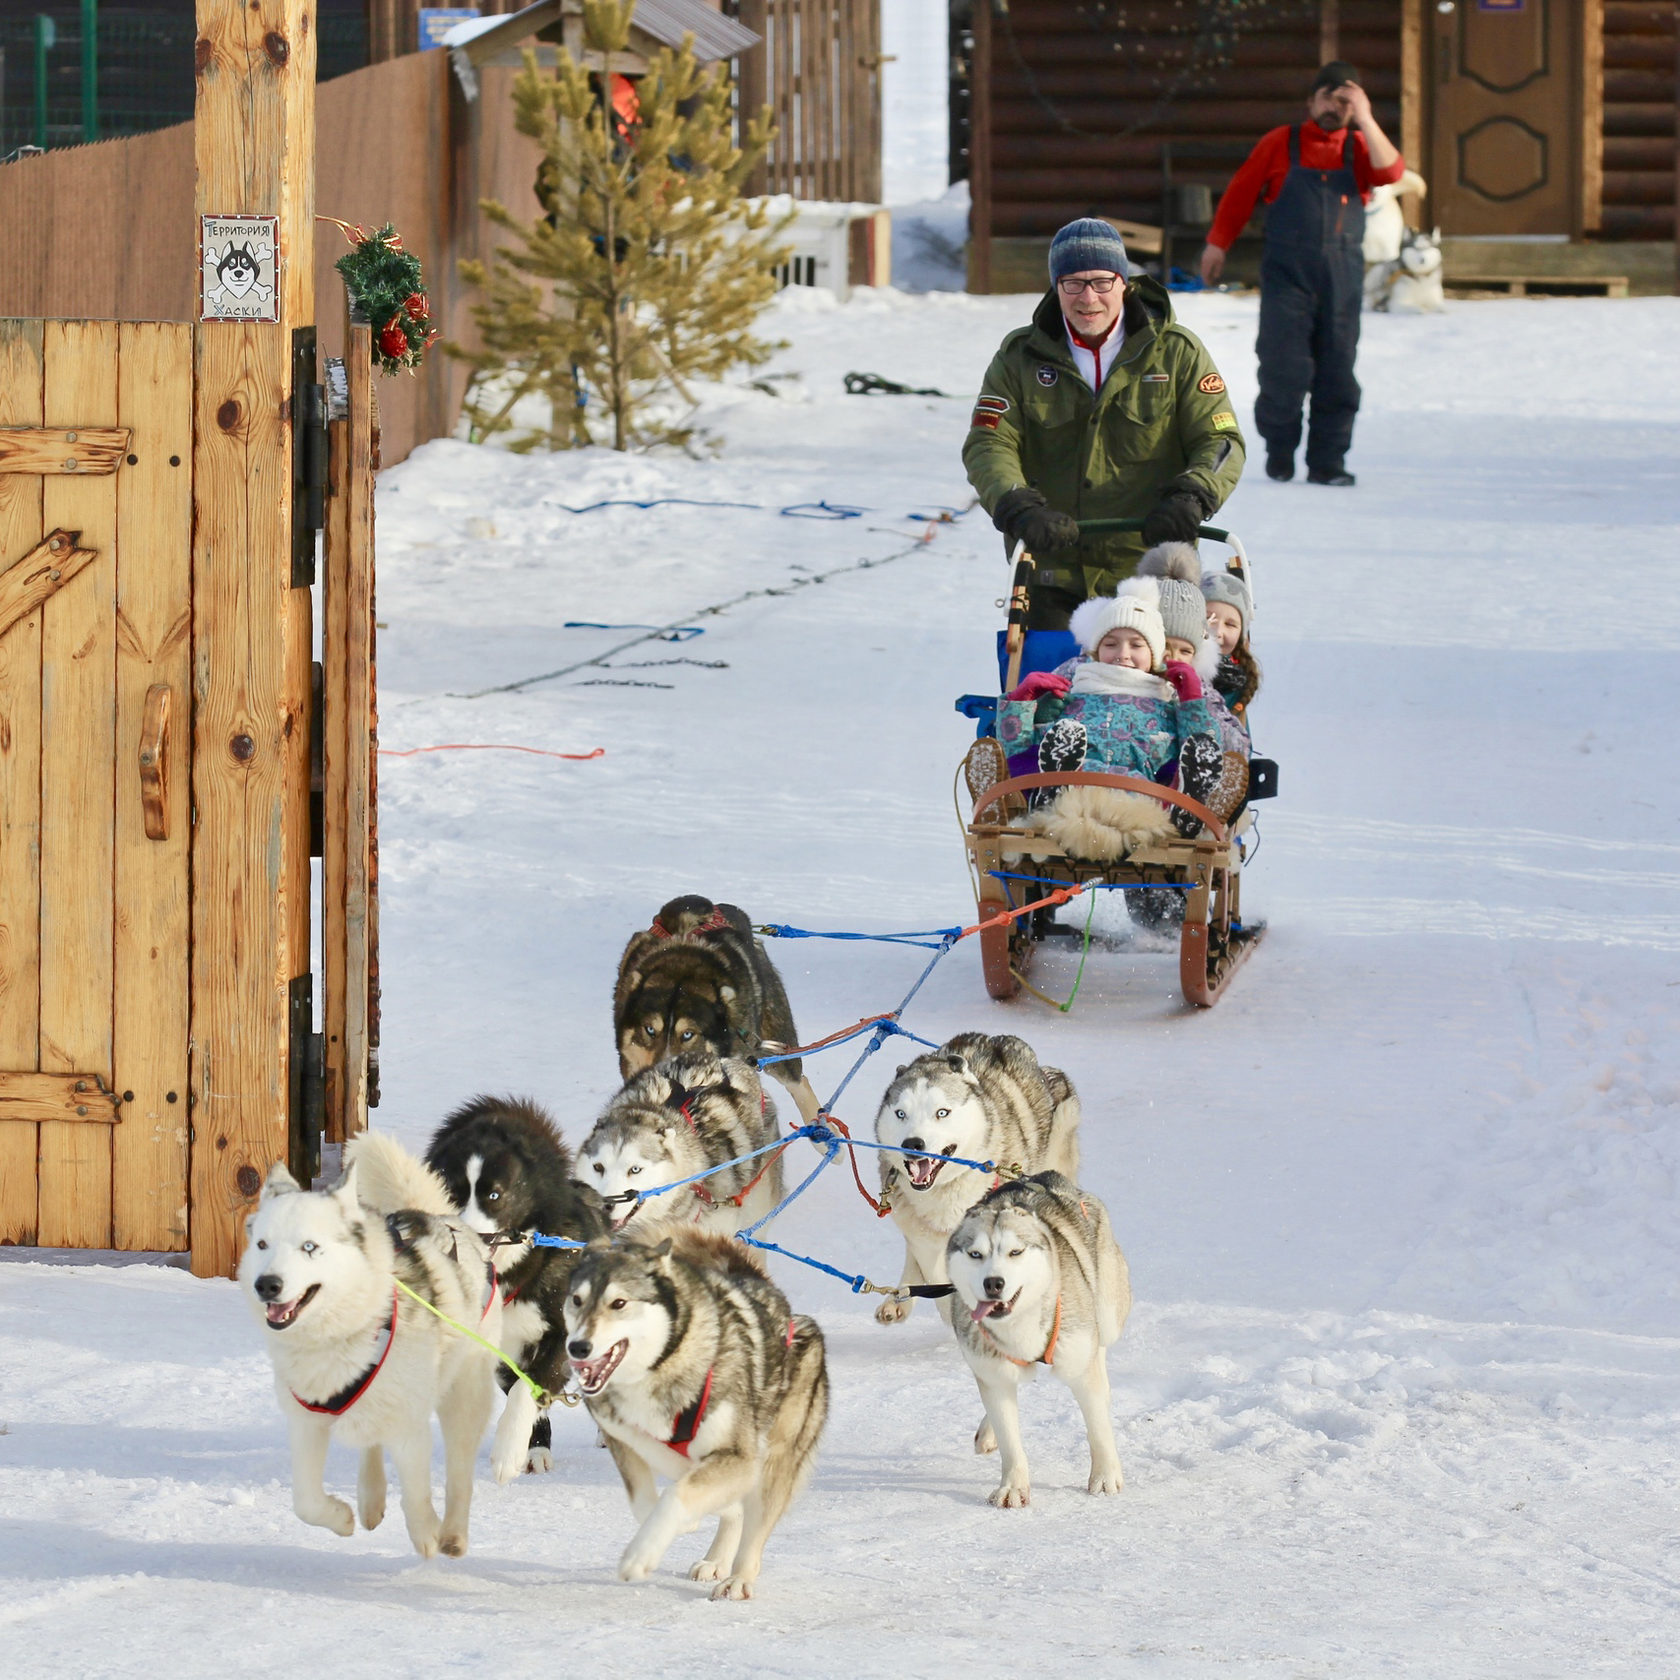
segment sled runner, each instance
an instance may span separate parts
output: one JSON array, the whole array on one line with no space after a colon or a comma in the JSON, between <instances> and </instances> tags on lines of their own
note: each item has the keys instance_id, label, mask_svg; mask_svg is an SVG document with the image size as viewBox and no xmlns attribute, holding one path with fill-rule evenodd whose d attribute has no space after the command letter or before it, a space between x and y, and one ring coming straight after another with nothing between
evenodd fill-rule
<instances>
[{"instance_id":1,"label":"sled runner","mask_svg":"<svg viewBox=\"0 0 1680 1680\"><path fill-rule=\"evenodd\" d=\"M963 829L981 926L978 936L986 988L994 999L1009 1000L1022 988L1036 945L1052 930L1054 909L1074 888L1103 887L1134 891L1152 888L1183 897L1179 975L1185 999L1210 1008L1262 938L1264 923L1244 923L1240 912L1241 836L1251 825L1250 803L1276 793L1276 764L1264 758L1250 758L1247 790L1225 817L1170 787L1131 776L1092 771L1012 773L993 732L994 703L986 697L964 696L956 707L979 722L979 739L958 771L973 801ZM1055 838L1022 825L1035 798L1040 808L1064 788L1100 788L1142 797L1193 814L1203 826L1197 838L1154 834L1129 848L1119 861L1093 861L1073 855ZM998 637L1002 692L1006 694L1034 670L1051 670L1078 650L1069 633L1026 630L1033 566L1030 556L1018 551L1005 631ZM1248 559L1239 540L1222 528L1203 525L1200 535L1232 549L1232 567L1249 583ZM1138 529L1140 522L1107 520L1082 523L1086 535Z\"/></svg>"}]
</instances>

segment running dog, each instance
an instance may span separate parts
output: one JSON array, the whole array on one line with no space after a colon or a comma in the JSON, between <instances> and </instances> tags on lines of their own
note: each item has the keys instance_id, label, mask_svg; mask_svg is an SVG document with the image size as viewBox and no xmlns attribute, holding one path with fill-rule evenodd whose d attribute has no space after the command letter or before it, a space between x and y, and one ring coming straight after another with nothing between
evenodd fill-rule
<instances>
[{"instance_id":1,"label":"running dog","mask_svg":"<svg viewBox=\"0 0 1680 1680\"><path fill-rule=\"evenodd\" d=\"M668 1226L694 1224L726 1236L752 1224L781 1201L783 1186L780 1150L727 1166L718 1166L775 1144L779 1136L777 1114L752 1063L696 1050L637 1073L608 1105L579 1150L579 1177L605 1197L615 1231L635 1221L635 1235ZM720 1169L686 1187L641 1200L637 1194L695 1176L714 1166Z\"/></svg>"},{"instance_id":2,"label":"running dog","mask_svg":"<svg viewBox=\"0 0 1680 1680\"><path fill-rule=\"evenodd\" d=\"M487 1240L500 1233L517 1234L490 1247L502 1295L501 1348L551 1396L561 1393L569 1373L564 1351L563 1307L579 1250L534 1245L528 1238L533 1231L586 1243L609 1232L606 1206L594 1190L573 1180L573 1160L550 1116L537 1104L525 1099L479 1096L446 1118L434 1135L425 1159L443 1182L463 1222ZM552 1465L551 1419L526 1386L504 1365L496 1374L508 1397L495 1433L491 1462L498 1483L507 1483L523 1471L546 1472Z\"/></svg>"},{"instance_id":3,"label":"running dog","mask_svg":"<svg viewBox=\"0 0 1680 1680\"><path fill-rule=\"evenodd\" d=\"M619 1579L639 1582L657 1568L673 1540L713 1515L719 1519L714 1541L689 1578L714 1582L713 1599L752 1597L766 1540L808 1477L827 1414L829 1391L823 1337L812 1318L794 1314L753 1253L735 1240L689 1229L675 1232L655 1247L637 1242L592 1245L577 1268L565 1310L569 1356L591 1415L604 1434L640 1526L619 1560ZM659 1476L671 1479L662 1494L655 1484Z\"/></svg>"},{"instance_id":4,"label":"running dog","mask_svg":"<svg viewBox=\"0 0 1680 1680\"><path fill-rule=\"evenodd\" d=\"M720 1057L740 1056L751 1060L782 1053L799 1042L784 985L743 910L693 894L668 901L647 929L632 936L621 957L614 997L614 1025L622 1079L681 1053L705 1049ZM805 1122L815 1119L819 1104L798 1057L770 1065L769 1072L789 1090Z\"/></svg>"},{"instance_id":5,"label":"running dog","mask_svg":"<svg viewBox=\"0 0 1680 1680\"><path fill-rule=\"evenodd\" d=\"M303 1190L281 1163L273 1166L246 1227L248 1241L237 1276L254 1314L265 1328L279 1402L291 1436L294 1511L305 1522L348 1537L359 1515L364 1528L377 1528L386 1510L385 1450L395 1462L408 1534L421 1557L466 1553L474 1460L492 1408L494 1355L450 1328L399 1288L400 1284L494 1343L500 1333L500 1302L486 1248L476 1233L457 1219L438 1177L383 1135L368 1133L347 1146L347 1171L333 1191ZM323 1475L330 1438L361 1449L356 1508L325 1492ZM441 1525L431 1498L432 1413L442 1426L446 1461L445 1506Z\"/></svg>"},{"instance_id":6,"label":"running dog","mask_svg":"<svg viewBox=\"0 0 1680 1680\"><path fill-rule=\"evenodd\" d=\"M1020 1432L1017 1389L1042 1363L1073 1391L1085 1421L1091 1457L1088 1491L1095 1494L1119 1493L1124 1481L1112 1430L1106 1350L1119 1338L1131 1306L1129 1273L1102 1202L1059 1173L1047 1172L996 1187L967 1212L947 1244L947 1268L961 1306L952 1319L959 1346L976 1378L988 1420L1001 1447L1002 1481L989 1497L993 1505L1018 1508L1031 1502L1028 1467Z\"/></svg>"},{"instance_id":7,"label":"running dog","mask_svg":"<svg viewBox=\"0 0 1680 1680\"><path fill-rule=\"evenodd\" d=\"M1041 1066L1031 1047L1018 1037L965 1033L899 1069L876 1114L875 1136L890 1148L879 1155L882 1192L907 1246L901 1286L946 1283L946 1243L966 1212L998 1179L973 1167L946 1164L937 1157L953 1155L1022 1173L1051 1169L1073 1176L1078 1171L1079 1100L1064 1072ZM909 1316L912 1301L906 1297L886 1300L875 1314L879 1323L893 1324ZM940 1311L949 1317L949 1302L941 1302Z\"/></svg>"}]
</instances>

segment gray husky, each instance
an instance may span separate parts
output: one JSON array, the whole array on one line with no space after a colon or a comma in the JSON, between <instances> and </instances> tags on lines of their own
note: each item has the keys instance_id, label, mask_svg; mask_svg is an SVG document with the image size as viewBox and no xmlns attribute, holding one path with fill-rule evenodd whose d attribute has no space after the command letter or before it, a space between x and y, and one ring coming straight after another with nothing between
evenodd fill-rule
<instances>
[{"instance_id":1,"label":"gray husky","mask_svg":"<svg viewBox=\"0 0 1680 1680\"><path fill-rule=\"evenodd\" d=\"M568 1356L592 1416L606 1438L640 1526L618 1563L620 1580L642 1581L658 1566L673 1540L712 1515L719 1518L714 1542L689 1577L716 1582L712 1598L751 1598L766 1540L809 1475L829 1405L824 1340L813 1319L793 1313L752 1252L735 1240L685 1228L656 1245L592 1243L575 1270L565 1310ZM661 1476L671 1479L662 1494L655 1485Z\"/></svg>"},{"instance_id":2,"label":"gray husky","mask_svg":"<svg viewBox=\"0 0 1680 1680\"><path fill-rule=\"evenodd\" d=\"M966 1211L998 1180L975 1169L926 1158L953 1155L1020 1174L1052 1169L1074 1177L1078 1170L1079 1099L1065 1073L1041 1066L1031 1047L1017 1037L966 1033L899 1069L875 1117L877 1141L921 1154L879 1153L882 1190L907 1246L901 1285L946 1282L946 1242ZM882 1324L899 1322L910 1314L909 1298L887 1300L875 1314Z\"/></svg>"},{"instance_id":3,"label":"gray husky","mask_svg":"<svg viewBox=\"0 0 1680 1680\"><path fill-rule=\"evenodd\" d=\"M661 1228L692 1224L729 1236L767 1214L781 1198L783 1182L780 1153L765 1153L739 1165L725 1167L690 1186L637 1202L633 1193L672 1184L775 1143L779 1136L777 1114L752 1063L700 1051L673 1058L639 1073L612 1099L579 1150L577 1176L606 1198L615 1230L630 1226L634 1235L656 1234Z\"/></svg>"},{"instance_id":4,"label":"gray husky","mask_svg":"<svg viewBox=\"0 0 1680 1680\"><path fill-rule=\"evenodd\" d=\"M385 1450L396 1464L408 1533L420 1556L466 1553L474 1461L492 1409L494 1355L449 1328L396 1286L399 1281L494 1344L500 1335L500 1297L485 1246L476 1233L455 1217L447 1191L435 1174L382 1135L367 1133L349 1145L346 1175L331 1192L306 1192L279 1163L272 1168L247 1227L248 1244L239 1266L239 1282L266 1336L279 1402L291 1435L294 1510L303 1521L348 1537L356 1525L350 1504L325 1492L323 1473L330 1438L361 1449L356 1512L369 1530L383 1519L386 1495ZM446 1465L445 1508L440 1525L431 1493L432 1413L442 1426Z\"/></svg>"},{"instance_id":5,"label":"gray husky","mask_svg":"<svg viewBox=\"0 0 1680 1680\"><path fill-rule=\"evenodd\" d=\"M1001 1447L1002 1482L989 1497L991 1504L1013 1508L1030 1503L1030 1483L1018 1416L1018 1387L1043 1363L1072 1389L1085 1421L1091 1456L1088 1490L1094 1494L1118 1493L1124 1484L1110 1418L1106 1349L1119 1338L1131 1306L1129 1273L1102 1202L1059 1173L1047 1172L996 1187L968 1211L947 1244L948 1271L960 1305L952 1322L961 1350L975 1375L990 1424Z\"/></svg>"}]
</instances>

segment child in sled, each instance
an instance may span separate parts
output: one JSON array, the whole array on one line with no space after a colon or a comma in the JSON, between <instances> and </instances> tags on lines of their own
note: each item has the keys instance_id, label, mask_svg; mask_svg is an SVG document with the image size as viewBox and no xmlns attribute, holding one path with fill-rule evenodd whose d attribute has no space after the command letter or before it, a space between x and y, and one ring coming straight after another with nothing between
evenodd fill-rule
<instances>
[{"instance_id":1,"label":"child in sled","mask_svg":"<svg viewBox=\"0 0 1680 1680\"><path fill-rule=\"evenodd\" d=\"M1194 552L1185 545L1164 545L1144 556L1137 576L1122 583L1115 596L1093 598L1076 609L1069 622L1084 655L1055 672L1034 673L1000 703L997 723L999 743L1010 756L1033 744L1041 771L1057 773L1086 769L1167 782L1176 763L1179 789L1205 803L1218 787L1224 768L1219 719L1205 692L1198 661L1211 679L1217 655L1207 629ZM1033 823L1075 856L1109 862L1146 840L1177 831L1191 838L1201 830L1197 818L1143 795L1103 788L1065 787ZM1191 652L1192 660L1169 658L1169 621L1174 652Z\"/></svg>"},{"instance_id":2,"label":"child in sled","mask_svg":"<svg viewBox=\"0 0 1680 1680\"><path fill-rule=\"evenodd\" d=\"M1260 686L1261 670L1249 644L1254 605L1249 588L1239 572L1229 571L1204 574L1201 581L1209 631L1218 644L1219 663L1211 686L1221 705L1226 748L1241 751L1245 758L1253 755L1247 712Z\"/></svg>"}]
</instances>

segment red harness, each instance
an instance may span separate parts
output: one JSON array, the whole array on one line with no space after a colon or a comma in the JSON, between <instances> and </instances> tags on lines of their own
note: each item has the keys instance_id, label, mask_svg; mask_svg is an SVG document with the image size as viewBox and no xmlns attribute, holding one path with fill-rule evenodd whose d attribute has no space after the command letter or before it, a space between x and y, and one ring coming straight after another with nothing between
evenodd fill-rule
<instances>
[{"instance_id":1,"label":"red harness","mask_svg":"<svg viewBox=\"0 0 1680 1680\"><path fill-rule=\"evenodd\" d=\"M383 1331L384 1344L373 1363L346 1387L324 1401L318 1402L310 1401L292 1391L294 1400L309 1412L337 1417L348 1411L363 1395L377 1377L393 1346L398 1314L398 1293L394 1284L390 1317Z\"/></svg>"},{"instance_id":2,"label":"red harness","mask_svg":"<svg viewBox=\"0 0 1680 1680\"><path fill-rule=\"evenodd\" d=\"M656 916L651 924L650 931L659 939L669 939L675 937L691 937L696 934L702 934L724 929L729 925L721 909L715 907L712 914L682 936L674 936Z\"/></svg>"},{"instance_id":3,"label":"red harness","mask_svg":"<svg viewBox=\"0 0 1680 1680\"><path fill-rule=\"evenodd\" d=\"M686 1459L691 1445L697 1433L709 1404L714 1372L709 1368L701 1393L695 1402L677 1414L673 1421L672 1432L664 1444Z\"/></svg>"},{"instance_id":4,"label":"red harness","mask_svg":"<svg viewBox=\"0 0 1680 1680\"><path fill-rule=\"evenodd\" d=\"M1062 1297L1058 1295L1051 1333L1044 1351L1037 1360L1024 1360L1009 1354L1000 1346L982 1321L979 1326L982 1334L992 1345L995 1352L1010 1363L1022 1368L1029 1368L1036 1363L1052 1364L1054 1352L1058 1341L1062 1315Z\"/></svg>"}]
</instances>

